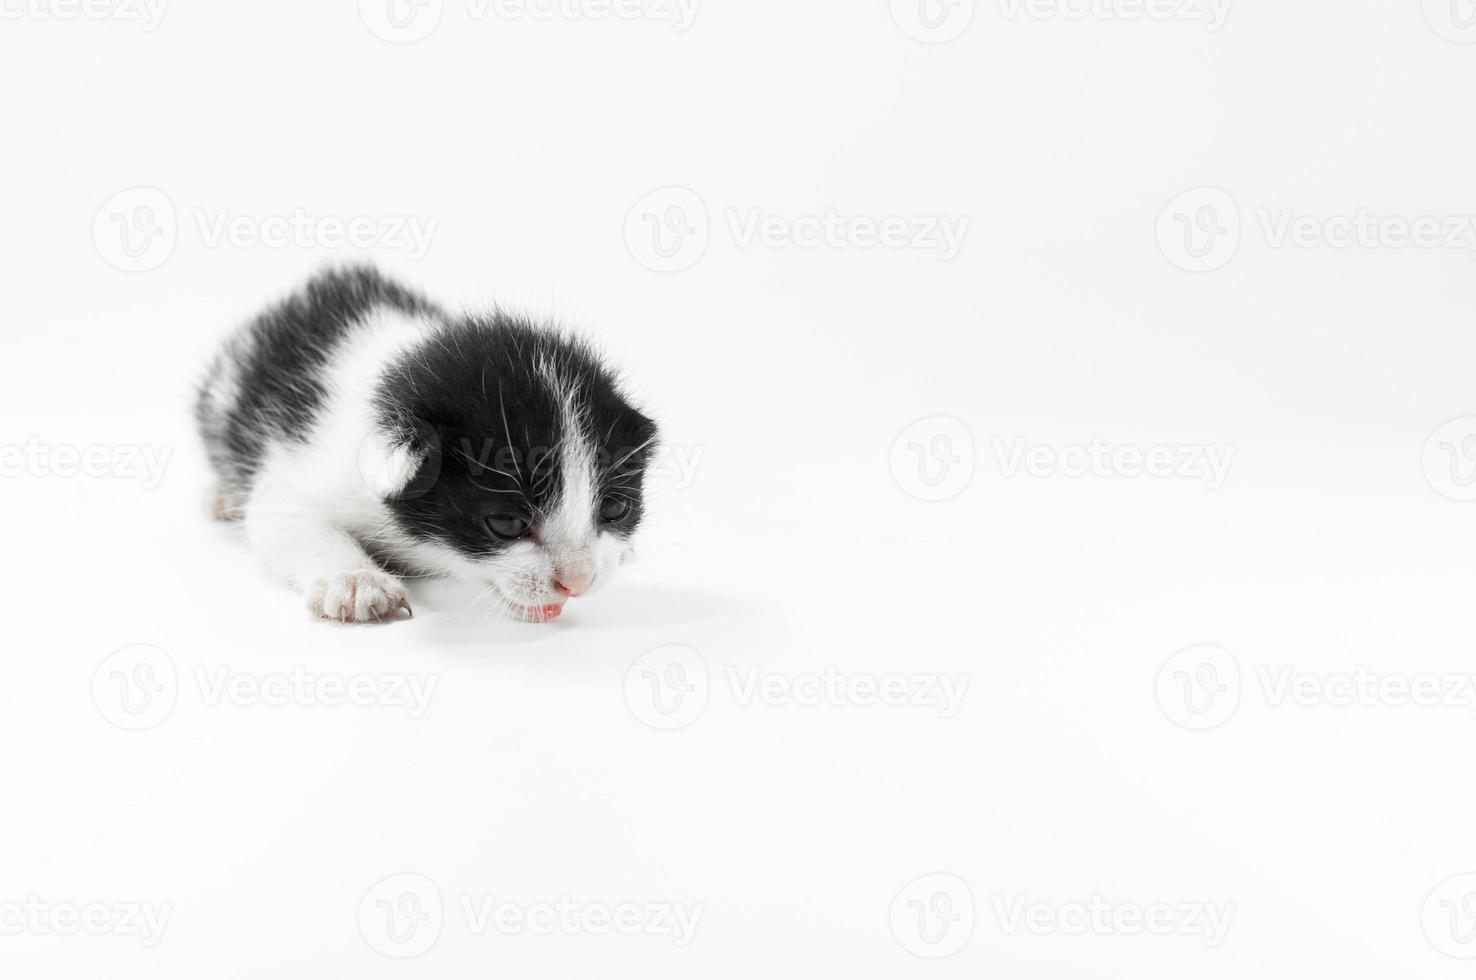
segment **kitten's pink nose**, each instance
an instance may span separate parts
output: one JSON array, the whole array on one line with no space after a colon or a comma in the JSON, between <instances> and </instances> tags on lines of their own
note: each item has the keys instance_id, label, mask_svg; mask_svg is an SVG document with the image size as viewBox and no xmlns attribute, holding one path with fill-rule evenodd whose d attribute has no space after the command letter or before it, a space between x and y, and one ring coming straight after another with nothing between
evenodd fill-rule
<instances>
[{"instance_id":1,"label":"kitten's pink nose","mask_svg":"<svg viewBox=\"0 0 1476 980\"><path fill-rule=\"evenodd\" d=\"M570 597L577 597L587 590L593 579L593 572L589 570L575 569L559 571L555 577L555 588L560 594Z\"/></svg>"}]
</instances>

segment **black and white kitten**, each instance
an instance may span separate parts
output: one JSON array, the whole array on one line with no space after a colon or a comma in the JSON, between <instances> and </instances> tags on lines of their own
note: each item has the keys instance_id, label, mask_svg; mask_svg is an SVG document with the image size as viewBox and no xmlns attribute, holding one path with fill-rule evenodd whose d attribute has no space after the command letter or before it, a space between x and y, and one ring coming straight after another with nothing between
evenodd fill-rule
<instances>
[{"instance_id":1,"label":"black and white kitten","mask_svg":"<svg viewBox=\"0 0 1476 980\"><path fill-rule=\"evenodd\" d=\"M263 313L231 338L211 365L195 410L218 481L215 515L244 521L247 539L269 565L306 596L311 610L325 619L352 622L391 620L410 606L399 574L445 574L477 582L504 610L521 619L544 622L560 614L567 599L586 594L607 582L624 557L643 512L643 480L658 436L655 424L630 404L587 344L499 311L482 316L452 316L367 267L322 273L294 296Z\"/></svg>"}]
</instances>

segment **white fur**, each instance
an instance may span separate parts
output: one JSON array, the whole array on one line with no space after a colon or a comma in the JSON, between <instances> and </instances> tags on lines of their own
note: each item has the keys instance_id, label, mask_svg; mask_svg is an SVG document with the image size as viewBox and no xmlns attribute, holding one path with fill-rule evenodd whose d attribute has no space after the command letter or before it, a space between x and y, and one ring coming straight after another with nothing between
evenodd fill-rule
<instances>
[{"instance_id":1,"label":"white fur","mask_svg":"<svg viewBox=\"0 0 1476 980\"><path fill-rule=\"evenodd\" d=\"M375 539L386 523L382 495L404 469L382 454L386 442L374 419L369 398L390 361L429 335L434 323L383 309L365 318L345 341L342 353L324 373L329 398L306 445L276 444L268 454L256 478L245 511L245 531L252 546L262 554L269 569L306 594L315 612L328 618L370 619L379 598L404 600L404 587L371 559L361 542ZM345 599L346 591L362 590L372 595L367 604ZM353 615L342 615L345 605Z\"/></svg>"}]
</instances>

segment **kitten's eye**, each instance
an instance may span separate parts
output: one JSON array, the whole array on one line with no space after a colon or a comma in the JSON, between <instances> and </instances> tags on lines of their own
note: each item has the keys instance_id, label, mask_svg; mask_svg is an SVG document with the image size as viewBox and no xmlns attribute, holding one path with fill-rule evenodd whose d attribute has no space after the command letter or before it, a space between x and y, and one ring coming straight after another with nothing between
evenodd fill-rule
<instances>
[{"instance_id":1,"label":"kitten's eye","mask_svg":"<svg viewBox=\"0 0 1476 980\"><path fill-rule=\"evenodd\" d=\"M493 535L504 540L514 540L519 539L527 535L530 529L530 524L525 518L515 515L499 514L485 518L486 525Z\"/></svg>"},{"instance_id":2,"label":"kitten's eye","mask_svg":"<svg viewBox=\"0 0 1476 980\"><path fill-rule=\"evenodd\" d=\"M606 498L600 509L600 517L604 522L611 523L618 521L625 517L630 512L630 506L627 501L616 498Z\"/></svg>"}]
</instances>

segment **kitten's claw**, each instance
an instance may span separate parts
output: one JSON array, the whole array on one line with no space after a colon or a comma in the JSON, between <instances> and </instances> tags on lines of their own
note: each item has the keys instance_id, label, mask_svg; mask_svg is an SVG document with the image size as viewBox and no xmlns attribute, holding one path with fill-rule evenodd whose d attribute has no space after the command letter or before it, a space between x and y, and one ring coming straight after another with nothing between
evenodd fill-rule
<instances>
[{"instance_id":1,"label":"kitten's claw","mask_svg":"<svg viewBox=\"0 0 1476 980\"><path fill-rule=\"evenodd\" d=\"M404 587L392 576L376 570L364 570L315 580L309 594L309 607L314 614L325 620L347 623L389 622L397 618L402 608L407 615L413 615Z\"/></svg>"}]
</instances>

